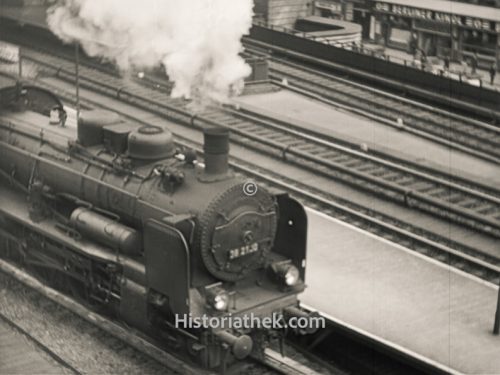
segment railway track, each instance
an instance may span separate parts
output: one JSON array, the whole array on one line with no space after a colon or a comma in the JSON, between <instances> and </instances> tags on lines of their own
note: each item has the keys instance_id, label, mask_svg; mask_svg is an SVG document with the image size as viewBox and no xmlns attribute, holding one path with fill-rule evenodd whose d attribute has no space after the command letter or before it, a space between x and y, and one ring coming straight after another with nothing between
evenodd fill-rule
<instances>
[{"instance_id":1,"label":"railway track","mask_svg":"<svg viewBox=\"0 0 500 375\"><path fill-rule=\"evenodd\" d=\"M478 260L473 257L464 256L458 252L435 243L424 238L420 238L412 233L407 233L399 228L393 228L385 222L379 222L369 215L364 215L359 213L348 207L340 205L306 190L302 190L298 187L290 186L287 182L280 179L271 178L262 171L255 171L255 167L248 163L245 166L243 161L235 162L232 158L231 163L240 173L246 173L247 176L257 179L263 184L275 187L280 187L292 192L296 196L308 197L308 201L316 205L327 209L333 214L336 210L338 216L348 217L359 224L363 219L370 230L378 230L383 232L392 240L409 243L410 247L416 247L418 251L432 251L439 254L443 261L447 263L454 263L457 265L463 264L459 268L466 268L480 274L485 278L491 280L498 277L500 274L499 268ZM193 149L193 143L189 144L189 140L183 139L179 144ZM63 97L69 102L74 101L75 97L66 93ZM98 106L98 104L83 100L82 104L94 107ZM287 363L279 366L286 369ZM58 91L53 87L46 87L54 91ZM282 373L290 373L286 370ZM197 145L199 150L201 145ZM109 109L116 110L114 107Z\"/></svg>"},{"instance_id":2,"label":"railway track","mask_svg":"<svg viewBox=\"0 0 500 375\"><path fill-rule=\"evenodd\" d=\"M445 183L441 186L437 185L430 186L428 185L420 186L421 189L426 190L431 195L441 195L443 199L441 201L441 206L445 211L443 216L446 216L449 203L446 198L455 199L460 198L455 206L460 206L460 202L470 206L468 211L473 213L476 208L476 216L480 217L484 212L485 208L484 205L490 203L497 204L498 196L495 191L485 191L477 192L477 187L471 186L463 186L464 181L459 181L459 185L450 185L449 181L445 180L441 180ZM147 100L143 102L140 94L134 94L129 92L130 88L122 89L122 86L118 86L115 84L123 84L123 80L119 79L117 80L108 76L104 88L97 87L97 83L90 80L89 88L97 89L99 91L111 96L117 96L133 105L139 106L146 109L151 110L156 113L175 121L179 121L187 124L201 126L203 125L202 120L193 117L190 113L178 108L170 107L166 110L162 103L152 102ZM416 183L418 186L418 181L404 181L404 179L400 187L399 196L391 195L394 193L389 190L382 191L382 194L389 195L392 199L396 199L410 205L418 203L417 197L412 189L412 185ZM251 132L247 138L241 136L239 140L242 144L248 145L252 145L252 141L256 147L261 146L258 141L263 137ZM274 153L280 156L284 155L290 159L291 150L287 146L277 145L273 142L274 146ZM473 201L459 195L450 188L457 186L459 193L463 192L467 193L471 192L477 199ZM370 164L366 165L366 155L356 150L351 150L351 154L353 153L365 158L358 161L359 166L364 169L363 166L370 167ZM60 77L61 76L67 75L63 78L70 81L74 78L71 73L59 67L58 72ZM167 101L172 100L165 97L164 93L152 93L157 95L159 101ZM472 254L473 258L478 256L482 260L484 257L480 254L474 254L474 251L470 251L470 249L465 249L465 254ZM149 89L138 85L137 90L143 90L142 95L151 94L149 91L143 91ZM486 227L482 228L487 230L486 232L495 234L496 229L491 230L491 227ZM348 159L346 162L347 168L353 168L352 161ZM456 207L454 208L459 208L454 212L458 214L457 220L463 219L460 215L460 208ZM485 210L493 209L492 213L496 216L496 208L489 207ZM482 202L483 197L488 201L491 197L494 202ZM436 207L429 205L428 209L431 211L436 210ZM380 177L385 177L389 180L395 176L388 175L390 176L383 175ZM215 122L219 124L216 119L211 121L205 121L209 124ZM286 124L277 124L279 128L283 129ZM495 264L496 260L487 259L486 261ZM217 112L208 115L219 116L222 115ZM475 225L474 218L469 217L473 226ZM408 226L396 224L396 226L400 228L404 228ZM161 86L161 90L168 90L167 86ZM323 173L324 171L329 172L328 168L323 168ZM249 124L245 124L242 126L253 126L251 123ZM185 102L180 101L181 105L185 106ZM387 221L387 216L381 220L383 221ZM357 183L358 187L364 183L361 180L361 184ZM436 181L439 185L440 181L438 177ZM238 137L242 133L238 133L236 138L237 141ZM293 181L288 181L289 184L293 184ZM368 215L373 215L373 212L369 212ZM97 74L101 74L101 72L96 70ZM447 241L438 240L439 243ZM303 136L300 132L297 136ZM465 198L465 202L459 200ZM452 245L456 248L457 243ZM364 186L364 188L371 187L369 186ZM398 170L403 172L405 171L400 169ZM365 226L369 226L369 224L365 224ZM224 117L226 112L223 112ZM284 130L290 132L290 131L291 130ZM399 168L401 166L395 166ZM424 173L424 177L427 177ZM426 188L432 188L429 190ZM375 215L379 217L381 215Z\"/></svg>"},{"instance_id":3,"label":"railway track","mask_svg":"<svg viewBox=\"0 0 500 375\"><path fill-rule=\"evenodd\" d=\"M301 66L304 65L322 70L343 77L355 80L363 85L367 82L374 87L382 87L384 91L389 91L397 95L414 98L419 101L448 110L462 114L465 116L472 116L483 121L490 122L495 125L500 117L500 113L494 105L482 103L474 104L467 100L461 99L455 96L451 96L445 92L435 92L428 88L419 87L412 84L406 84L397 79L389 78L379 75L375 75L371 72L357 69L343 63L339 63L335 62L330 59L324 59L295 51L289 48L285 48L247 37L243 37L243 43L244 47L258 51L262 55L270 55L274 58L284 59L284 61L291 61L298 62Z\"/></svg>"},{"instance_id":4,"label":"railway track","mask_svg":"<svg viewBox=\"0 0 500 375\"><path fill-rule=\"evenodd\" d=\"M271 80L274 85L320 100L334 106L369 118L400 130L405 131L475 156L496 164L500 164L500 128L486 123L437 108L367 86L339 77L306 67L286 60L272 57L269 61L269 68ZM152 86L162 87L168 94L172 88L163 71L151 77L145 76L144 79ZM248 57L261 57L261 53L249 50Z\"/></svg>"},{"instance_id":5,"label":"railway track","mask_svg":"<svg viewBox=\"0 0 500 375\"><path fill-rule=\"evenodd\" d=\"M316 200L316 204L321 205L325 207L329 206L332 211L339 208L331 204L331 202L325 201L317 196L311 196L311 193L303 190L302 195L309 195L311 200ZM257 173L253 172L253 178L262 178L264 184L273 184L272 180L265 176L261 176ZM484 268L489 270L488 272L494 273L498 278L498 269L493 268L488 265L481 265L486 267ZM463 258L461 262L469 262L479 264L475 259L471 259ZM357 220L366 219L371 219L368 217L363 217L359 215L353 215L353 217L357 217ZM423 241L423 243L430 247L432 247L429 241ZM300 189L296 189L294 194L298 195L301 193ZM375 226L374 220L367 220L371 223L369 225ZM245 173L245 168L239 167L240 172ZM348 211L343 206L344 211L344 215L346 215ZM389 227L386 225L381 227L385 230ZM119 94L121 95L125 93L125 90L122 90ZM248 175L251 175L252 171L247 171ZM283 364L284 368L286 368L287 364ZM281 184L287 186L282 181ZM277 185L281 182L276 181ZM308 373L306 372L296 372L299 373ZM405 241L408 241L409 236ZM459 257L462 255L456 255ZM288 371L283 373L289 373ZM463 259L467 259L465 261Z\"/></svg>"},{"instance_id":6,"label":"railway track","mask_svg":"<svg viewBox=\"0 0 500 375\"><path fill-rule=\"evenodd\" d=\"M0 258L0 272L22 284L28 289L37 293L37 304L54 303L63 308L64 312L60 313L62 321L74 321L74 315L70 317L72 313L98 329L101 333L101 341L110 346L109 350L135 356L139 353L149 360L142 361L139 365L135 363L134 370L138 367L154 373L166 373L187 374L203 374L208 375L212 373L190 365L148 341L143 337L138 335L132 330L102 316L57 291L43 284L37 279L12 263ZM71 369L76 373L82 373L71 364L45 345L40 343L44 351L48 352L66 367ZM80 323L74 323L79 326L74 330L84 331L85 327ZM115 371L122 370L126 372L125 368L115 368ZM134 348L137 352L130 352L130 347ZM153 368L150 361L156 362ZM105 371L104 367L100 367L100 371ZM134 362L139 362L139 360L132 358ZM94 361L98 358L90 358ZM46 329L50 328L48 324Z\"/></svg>"},{"instance_id":7,"label":"railway track","mask_svg":"<svg viewBox=\"0 0 500 375\"><path fill-rule=\"evenodd\" d=\"M316 97L326 99L329 103L360 114L370 117L396 128L401 129L463 151L492 162L500 164L500 128L469 118L426 105L332 75L324 73L281 59L274 58L270 60L270 76L279 82L286 80L288 88L299 89L301 93L312 94Z\"/></svg>"},{"instance_id":8,"label":"railway track","mask_svg":"<svg viewBox=\"0 0 500 375\"><path fill-rule=\"evenodd\" d=\"M399 243L405 247L475 275L490 282L497 284L500 277L500 256L495 256L483 253L478 250L440 236L376 211L349 201L332 193L321 191L298 181L293 180L274 171L255 165L249 161L233 156L230 159L231 166L236 172L247 178L251 178L263 186L287 191L311 207L316 208L329 215L340 219L394 242ZM147 124L144 120L136 116L131 116L119 108L106 106L101 103L87 99L81 99L81 103L84 107L109 109L132 121ZM176 134L176 144L183 149L191 149L203 154L202 144ZM76 100L75 95L60 89L56 86L38 81L39 85L56 93L68 103L74 104Z\"/></svg>"},{"instance_id":9,"label":"railway track","mask_svg":"<svg viewBox=\"0 0 500 375\"><path fill-rule=\"evenodd\" d=\"M258 147L279 157L288 158L290 161L355 186L406 204L470 226L496 236L500 236L500 210L498 199L500 192L493 187L479 187L477 182L471 183L442 173L437 176L428 172L421 174L422 166L403 164L396 159L392 165L384 162L389 159L387 155L376 155L357 152L358 145L346 145L349 151L335 146L344 146L346 142L330 139L326 142L308 134L302 129L289 129L290 126L274 119L261 119L262 116L227 109L214 109L194 116L187 107L187 102L180 99L172 99L165 95L170 92L171 84L165 81L155 82L146 79L145 85L130 81L126 81L108 67L103 70L102 66L82 67L82 75L86 76L81 84L92 89L97 89L111 96L117 96L127 103L151 110L171 120L198 127L214 124L229 127L234 134L232 140L253 147ZM73 63L66 55L66 60L41 52L35 52L28 49L23 51L25 57L56 71L62 77L70 81L74 80Z\"/></svg>"},{"instance_id":10,"label":"railway track","mask_svg":"<svg viewBox=\"0 0 500 375\"><path fill-rule=\"evenodd\" d=\"M199 125L199 119L194 118L188 113L184 111L177 108L173 108L172 112L166 112L161 103L160 104L156 103L156 110L153 106L153 111L165 117L182 122L192 124ZM475 191L473 186L464 188L463 181L460 181L460 185L456 185L459 191L467 193L471 192L477 199L472 203L472 205L473 210L468 210L473 212L475 208L479 211L477 216L482 215L480 211L484 210L484 203L489 203L487 202L479 202L484 196L488 201L490 197L493 198L493 202L496 206L496 200L498 199L494 191L491 194L487 191L479 193ZM123 99L123 98L128 96L131 104L136 105L139 103L141 107L151 110L151 102L141 103L141 96L139 95L132 96L129 92L121 89L120 88L116 89L116 86L112 86L113 78L107 77L112 82L108 82L107 92L105 92L109 95L117 95ZM418 181L410 181L411 183L402 184L400 192L402 194L398 197L391 196L391 198L395 198L401 201L405 202L410 205L414 204L415 200L414 192L412 189L412 184L417 183L418 185ZM441 203L445 206L444 209L447 210L448 202L446 198L457 198L457 194L451 189L452 185L447 181L443 179L444 185L441 186L441 190L436 191L438 195L444 194L444 199ZM360 167L366 166L366 155L360 152L355 150L351 150L350 152L360 156L365 159L358 159ZM289 157L291 151L285 148L278 145L274 149L277 154L283 156L283 150L285 149L285 156ZM59 69L59 77L63 74L67 74L67 77L64 78L71 81L72 77L71 72L66 72L65 73L63 69ZM248 137L253 141L262 137L252 132ZM244 144L249 145L248 140L241 136L240 142ZM473 254L473 257L477 257L478 253L474 254L474 251L471 252L470 249L466 249L466 254ZM347 168L352 168L351 160L347 160ZM435 189L440 187L435 185L430 189L434 191L430 193L436 193ZM437 207L428 206L429 210L435 210ZM485 260L495 265L495 260ZM491 228L485 227L487 232L491 233ZM214 112L213 115L216 116L220 116L219 112ZM278 124L280 128L284 128L285 124ZM146 90L146 88L139 86L139 90ZM475 223L473 217L470 224L474 225ZM466 200L465 204L470 204L471 200ZM389 191L382 191L383 194L387 194ZM96 88L101 92L104 90L101 88ZM161 96L161 100L167 99L163 96ZM92 81L90 87L95 86ZM255 146L259 146L258 142L255 142ZM218 124L218 120L214 120L212 123L216 122ZM438 183L440 182L439 177L436 182ZM430 185L424 185L424 191L426 187ZM289 181L290 184L293 184L293 181ZM120 79L118 82L124 83ZM396 166L400 170L401 172L400 166ZM396 225L399 227L405 227L400 225ZM483 206L481 209L478 204ZM387 217L382 220L386 221ZM301 136L300 132L297 136ZM373 212L368 214L373 215ZM480 258L483 258L480 253ZM164 86L163 89L167 89ZM142 95L145 95L144 91ZM245 125L249 127L249 124ZM391 177L389 174L389 180ZM493 211L494 213L499 211ZM444 213L446 217L446 212L444 212ZM460 217L458 217L458 218L460 222ZM483 216L482 219L486 219ZM224 117L226 115L223 113ZM291 130L286 130L289 132ZM469 266L465 266L466 268Z\"/></svg>"},{"instance_id":11,"label":"railway track","mask_svg":"<svg viewBox=\"0 0 500 375\"><path fill-rule=\"evenodd\" d=\"M128 104L153 112L170 120L198 128L215 125L230 128L232 135L232 141L266 152L323 175L346 183L357 188L394 200L413 208L417 208L476 229L500 238L500 192L494 187L480 186L446 174L437 175L421 171L422 167L389 161L379 155L375 155L355 149L332 139L324 140L289 127L274 119L262 119L262 116L229 109L211 108L199 114L194 114L189 110L187 101L167 97L165 91L158 91L148 85L141 85L132 80L127 82L106 72L82 66L80 80L82 87L119 99ZM74 82L73 62L40 52L24 50L24 59L43 67L47 71L69 82Z\"/></svg>"},{"instance_id":12,"label":"railway track","mask_svg":"<svg viewBox=\"0 0 500 375\"><path fill-rule=\"evenodd\" d=\"M70 312L75 314L97 327L104 332L110 334L157 361L172 373L187 374L200 374L211 375L216 373L214 372L200 369L177 358L155 343L148 341L148 339L138 335L117 323L81 305L57 291L42 284L35 278L7 261L0 259L0 271L38 293L45 298L60 305ZM324 374L344 374L341 370L328 366L327 370L317 371L313 367L325 368L323 364L318 366L309 360L298 361L288 356L284 356L271 349L266 349L264 358L252 358L248 360L248 368L244 370L249 374L317 375ZM81 372L23 329L0 313L0 323L7 321L9 325L13 327L35 344L39 349L52 357L57 363L66 368L68 373L80 374ZM24 373L37 373L37 369L30 367L29 358L27 358L27 362L24 367ZM238 369L228 370L227 375L233 374Z\"/></svg>"},{"instance_id":13,"label":"railway track","mask_svg":"<svg viewBox=\"0 0 500 375\"><path fill-rule=\"evenodd\" d=\"M0 337L2 337L0 344L0 354L6 355L0 361L0 369L7 372L18 373L48 373L75 374L81 374L78 370L33 336L14 321L0 312ZM7 347L8 351L2 350Z\"/></svg>"},{"instance_id":14,"label":"railway track","mask_svg":"<svg viewBox=\"0 0 500 375\"><path fill-rule=\"evenodd\" d=\"M141 351L144 355L149 356L163 364L169 369L176 373L189 374L214 374L210 371L205 371L184 363L180 360L172 356L161 347L136 334L129 329L91 310L53 289L41 283L35 278L10 262L0 259L0 274L6 274L42 296L39 298L46 298L60 305L65 309L94 325L104 332L112 335ZM239 373L244 373L249 375L256 374L312 375L331 374L344 375L345 372L321 360L316 363L312 354L302 355L303 349L286 345L285 347L287 354L283 355L270 348L266 349L262 358L258 357L251 358L240 366L233 369L221 370L224 374L229 375ZM37 341L37 345L56 359L60 363L68 368L70 372L78 374L83 372L76 369L45 345ZM22 373L38 373L33 367L25 366ZM37 303L46 304L42 302L37 299ZM3 317L0 313L0 324ZM82 326L78 330L85 330ZM123 350L119 346L116 350Z\"/></svg>"}]
</instances>

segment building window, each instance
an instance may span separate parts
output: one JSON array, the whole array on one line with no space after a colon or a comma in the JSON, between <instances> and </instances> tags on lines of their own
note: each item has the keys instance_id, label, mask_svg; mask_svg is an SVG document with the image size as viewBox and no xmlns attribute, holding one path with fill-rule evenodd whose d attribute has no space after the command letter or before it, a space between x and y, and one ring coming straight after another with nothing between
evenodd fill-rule
<instances>
[{"instance_id":1,"label":"building window","mask_svg":"<svg viewBox=\"0 0 500 375\"><path fill-rule=\"evenodd\" d=\"M410 42L411 36L411 32L408 30L392 27L390 33L390 41L401 45L405 45Z\"/></svg>"},{"instance_id":2,"label":"building window","mask_svg":"<svg viewBox=\"0 0 500 375\"><path fill-rule=\"evenodd\" d=\"M495 51L497 39L497 35L485 32L477 31L463 30L463 50L470 52L476 52L480 54L495 56Z\"/></svg>"}]
</instances>

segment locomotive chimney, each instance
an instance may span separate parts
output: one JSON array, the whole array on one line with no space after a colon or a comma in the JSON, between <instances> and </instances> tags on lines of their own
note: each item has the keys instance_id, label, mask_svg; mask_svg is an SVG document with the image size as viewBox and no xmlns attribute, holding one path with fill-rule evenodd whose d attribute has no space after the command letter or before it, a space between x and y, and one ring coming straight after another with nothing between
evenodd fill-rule
<instances>
[{"instance_id":1,"label":"locomotive chimney","mask_svg":"<svg viewBox=\"0 0 500 375\"><path fill-rule=\"evenodd\" d=\"M227 174L228 170L229 133L229 130L221 127L212 127L204 129L204 144L205 166L205 173L208 175L223 175Z\"/></svg>"}]
</instances>

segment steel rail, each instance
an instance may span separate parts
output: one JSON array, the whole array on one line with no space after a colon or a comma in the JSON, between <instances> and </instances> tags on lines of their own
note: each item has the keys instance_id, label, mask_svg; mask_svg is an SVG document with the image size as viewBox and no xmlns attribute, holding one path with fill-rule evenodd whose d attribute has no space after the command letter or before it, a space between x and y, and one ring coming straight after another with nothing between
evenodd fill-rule
<instances>
[{"instance_id":1,"label":"steel rail","mask_svg":"<svg viewBox=\"0 0 500 375\"><path fill-rule=\"evenodd\" d=\"M209 371L205 371L191 366L176 357L153 344L144 338L135 334L132 330L128 329L89 309L56 290L43 284L34 277L4 259L0 258L0 271L20 282L30 289L34 290L39 293L44 297L68 310L102 330L125 342L142 353L147 355L166 367L180 373L196 375L201 374L212 375L213 373Z\"/></svg>"},{"instance_id":2,"label":"steel rail","mask_svg":"<svg viewBox=\"0 0 500 375\"><path fill-rule=\"evenodd\" d=\"M424 110L444 116L451 119L468 122L486 130L488 130L500 134L500 127L486 123L482 121L452 112L439 108L430 106L430 105L397 95L357 82L337 76L286 60L274 57L271 59L277 65L283 65L298 69L306 73L309 73L314 76L319 77L336 82L342 83L352 87L390 99ZM276 71L281 71L277 68L270 68Z\"/></svg>"},{"instance_id":3,"label":"steel rail","mask_svg":"<svg viewBox=\"0 0 500 375\"><path fill-rule=\"evenodd\" d=\"M481 268L483 273L483 278L488 272L489 276L485 278L491 282L494 277L498 280L500 273L500 268L463 254L454 250L407 232L383 222L378 221L368 215L364 215L349 208L335 203L330 200L324 199L310 192L295 188L283 181L274 179L261 172L256 172L252 166L231 158L231 164L238 172L243 173L267 185L287 190L297 197L308 197L308 202L314 202L328 208L342 211L344 215L349 215L356 218L356 220L363 220L369 223L371 227L379 226L387 233L392 232L391 236L396 235L400 235L406 240L411 239L413 243L419 247L416 251L422 251L423 245L434 250L438 250L442 254L447 254L446 263L454 265L454 258L460 264L468 263L474 265L475 268ZM315 370L301 364L289 358L283 358L276 352L271 353L267 350L265 357L261 365L283 374L310 375L320 373ZM178 144L195 150L201 153L202 149L201 144L196 144L191 140L182 139ZM396 355L394 358L405 360L404 354L400 358ZM94 107L94 103L83 102ZM408 363L411 367L414 363L409 360ZM131 119L140 120L132 117Z\"/></svg>"},{"instance_id":4,"label":"steel rail","mask_svg":"<svg viewBox=\"0 0 500 375\"><path fill-rule=\"evenodd\" d=\"M437 183L445 184L449 187L457 189L468 193L475 194L484 199L493 199L493 202L500 203L500 187L488 186L479 183L475 181L473 185L468 179L457 176L453 177L456 182L451 181L449 175L421 165L411 161L402 161L395 157L389 156L377 151L370 153L360 151L360 144L347 141L342 141L326 134L319 134L316 132L305 129L290 122L269 117L265 115L252 112L244 108L234 110L227 106L226 111L235 117L239 117L247 121L251 121L269 128L273 128L282 132L301 138L310 142L329 149L349 153L360 158L393 168L405 173L410 173L420 177L425 178ZM285 154L292 151L293 146L286 150ZM233 129L234 127L227 127Z\"/></svg>"},{"instance_id":5,"label":"steel rail","mask_svg":"<svg viewBox=\"0 0 500 375\"><path fill-rule=\"evenodd\" d=\"M332 100L325 97L321 94L313 92L307 89L300 88L292 83L284 83L281 81L271 80L272 84L281 87L285 89L313 99L326 104L332 107L347 111L375 121L382 124L392 127L400 131L404 131L408 133L416 135L420 137L462 152L469 154L473 156L493 163L500 164L500 157L496 157L486 153L476 150L455 142L447 140L447 139L413 127L384 117L375 111L371 111L355 107L352 105L343 104L337 101ZM369 148L373 150L374 146Z\"/></svg>"},{"instance_id":6,"label":"steel rail","mask_svg":"<svg viewBox=\"0 0 500 375\"><path fill-rule=\"evenodd\" d=\"M271 68L271 77L279 81L286 78L289 86L295 87L311 92L346 108L357 108L359 113L378 115L386 119L385 124L400 129L418 130L420 134L427 134L441 143L445 143L449 146L485 159L500 165L500 128L470 120L454 120L450 117L435 114L426 108L422 108L416 104L411 104L403 98L398 99L379 95L375 96L366 96L366 89L362 94L358 89L352 90L353 84L338 87L337 79L330 77L328 82L320 82L311 80L312 73L307 77L277 68ZM460 121L460 123L451 123L451 121ZM432 113L432 117L426 116Z\"/></svg>"},{"instance_id":7,"label":"steel rail","mask_svg":"<svg viewBox=\"0 0 500 375\"><path fill-rule=\"evenodd\" d=\"M32 342L34 346L50 357L58 364L64 367L73 373L78 375L82 373L75 368L71 364L56 353L37 339L13 320L9 318L4 314L0 312L0 320L6 324L12 329L17 332L28 340ZM9 361L6 358L5 361Z\"/></svg>"},{"instance_id":8,"label":"steel rail","mask_svg":"<svg viewBox=\"0 0 500 375\"><path fill-rule=\"evenodd\" d=\"M274 52L290 57L299 61L304 61L310 64L323 67L334 71L338 71L348 76L358 77L376 82L397 91L405 94L409 93L417 96L421 98L431 99L435 102L461 109L471 113L477 114L485 118L496 122L500 117L500 111L495 110L482 107L460 100L448 97L423 89L374 75L336 63L316 58L284 48L274 46L260 41L252 40L247 37L243 37L244 45L254 45L270 54Z\"/></svg>"},{"instance_id":9,"label":"steel rail","mask_svg":"<svg viewBox=\"0 0 500 375\"><path fill-rule=\"evenodd\" d=\"M331 105L357 113L401 130L405 130L420 136L462 151L495 163L500 163L500 128L483 122L403 97L399 96L356 82L274 56L270 60L270 67L271 77L275 80L275 84L325 102ZM249 48L246 52L254 56L269 56ZM405 125L399 122L402 118L410 125ZM287 79L286 85L279 82ZM459 123L450 124L452 120Z\"/></svg>"}]
</instances>

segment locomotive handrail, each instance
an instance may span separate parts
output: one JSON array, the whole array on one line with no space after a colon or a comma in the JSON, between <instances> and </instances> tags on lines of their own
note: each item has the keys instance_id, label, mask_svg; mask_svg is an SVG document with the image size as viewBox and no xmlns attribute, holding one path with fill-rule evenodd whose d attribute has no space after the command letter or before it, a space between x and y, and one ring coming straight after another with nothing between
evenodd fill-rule
<instances>
[{"instance_id":1,"label":"locomotive handrail","mask_svg":"<svg viewBox=\"0 0 500 375\"><path fill-rule=\"evenodd\" d=\"M42 161L48 164L55 165L59 168L63 170L68 170L68 167L60 164L56 164L52 161L35 154L31 154L31 153L23 149L18 148L4 141L0 140L0 143L4 148L14 150L19 153L28 156L37 161ZM106 187L112 189L116 190L124 194L131 195L131 193L118 187L113 186L104 181L100 180L88 175L83 174L81 178L87 179ZM0 173L4 173L1 169Z\"/></svg>"},{"instance_id":2,"label":"locomotive handrail","mask_svg":"<svg viewBox=\"0 0 500 375\"><path fill-rule=\"evenodd\" d=\"M64 148L49 140L43 138L43 143L53 148L58 152L67 153L84 161L92 165L108 169L108 171L116 171L128 174L134 177L144 180L146 178L138 174L134 171L121 167L97 156L90 154L84 155L85 148L82 147L73 142L68 144L67 148ZM0 128L6 128L10 131L16 132L32 139L39 140L42 138L32 132L19 129L24 125L14 125L12 122L7 125L0 119ZM74 147L81 153L79 154L73 153L69 150Z\"/></svg>"}]
</instances>

